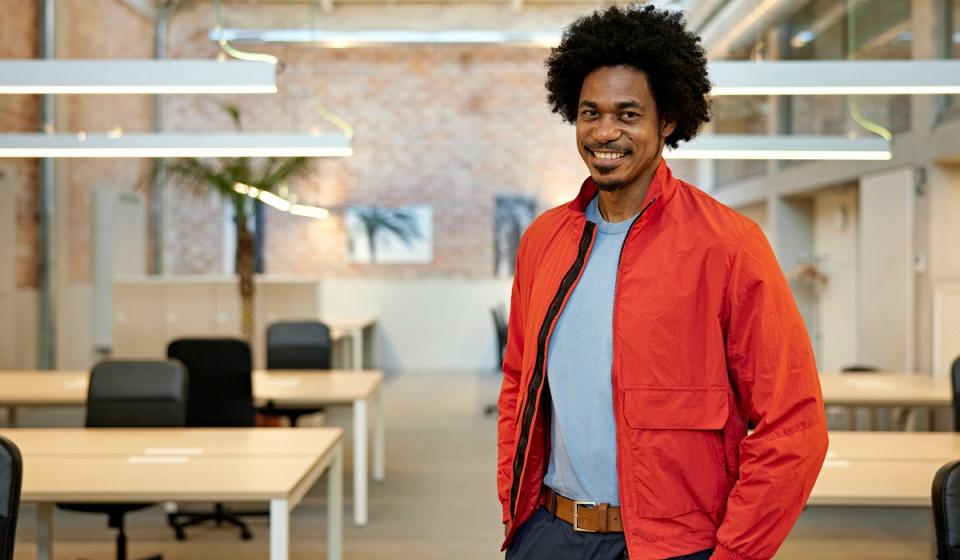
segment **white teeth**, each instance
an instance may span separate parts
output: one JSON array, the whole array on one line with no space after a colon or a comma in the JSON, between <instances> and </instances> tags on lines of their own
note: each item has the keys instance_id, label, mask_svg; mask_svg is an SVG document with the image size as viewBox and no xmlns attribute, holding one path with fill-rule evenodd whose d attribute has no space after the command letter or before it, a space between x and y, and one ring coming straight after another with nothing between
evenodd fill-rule
<instances>
[{"instance_id":1,"label":"white teeth","mask_svg":"<svg viewBox=\"0 0 960 560\"><path fill-rule=\"evenodd\" d=\"M617 159L623 156L625 154L622 152L594 152L595 156L599 159Z\"/></svg>"}]
</instances>

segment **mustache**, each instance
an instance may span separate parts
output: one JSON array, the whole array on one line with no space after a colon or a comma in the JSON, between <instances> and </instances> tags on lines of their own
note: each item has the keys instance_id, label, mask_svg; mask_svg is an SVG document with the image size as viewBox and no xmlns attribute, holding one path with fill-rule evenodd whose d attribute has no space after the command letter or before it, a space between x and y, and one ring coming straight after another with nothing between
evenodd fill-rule
<instances>
[{"instance_id":1,"label":"mustache","mask_svg":"<svg viewBox=\"0 0 960 560\"><path fill-rule=\"evenodd\" d=\"M600 151L629 152L630 151L628 148L619 146L611 143L605 144L589 144L583 145L586 149L593 152Z\"/></svg>"}]
</instances>

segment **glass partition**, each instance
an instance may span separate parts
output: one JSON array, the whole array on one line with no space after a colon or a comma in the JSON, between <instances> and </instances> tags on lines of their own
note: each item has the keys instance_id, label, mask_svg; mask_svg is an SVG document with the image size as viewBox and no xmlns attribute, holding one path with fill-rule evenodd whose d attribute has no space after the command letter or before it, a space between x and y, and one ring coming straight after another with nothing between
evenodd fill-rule
<instances>
[{"instance_id":1,"label":"glass partition","mask_svg":"<svg viewBox=\"0 0 960 560\"><path fill-rule=\"evenodd\" d=\"M782 24L782 53L784 59L806 60L853 59L863 60L876 59L910 59L912 55L911 0L812 0ZM871 134L861 125L867 121L880 125L894 133L908 130L910 126L910 108L909 95L871 95L867 96L800 96L787 98L785 106L789 114L789 132L799 134L866 135Z\"/></svg>"}]
</instances>

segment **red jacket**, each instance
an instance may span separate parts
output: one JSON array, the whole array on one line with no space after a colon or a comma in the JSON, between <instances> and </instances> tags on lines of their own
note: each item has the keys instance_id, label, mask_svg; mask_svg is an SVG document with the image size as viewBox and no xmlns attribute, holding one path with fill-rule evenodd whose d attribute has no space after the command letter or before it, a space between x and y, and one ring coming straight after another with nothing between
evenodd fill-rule
<instances>
[{"instance_id":1,"label":"red jacket","mask_svg":"<svg viewBox=\"0 0 960 560\"><path fill-rule=\"evenodd\" d=\"M771 558L787 535L805 503L821 467L827 448L826 422L815 362L803 322L775 257L757 225L673 176L662 161L646 195L642 213L628 232L621 256L614 301L612 378L620 504L629 556L635 560L660 559L715 547L714 560L755 560ZM588 178L575 201L544 213L529 227L520 244L512 296L498 423L498 486L504 521L511 524L503 546L506 550L517 528L544 502L543 478L549 459L550 426L545 364L552 330L582 272L595 236L595 225L585 219L584 210L598 189ZM747 436L748 421L755 429Z\"/></svg>"}]
</instances>

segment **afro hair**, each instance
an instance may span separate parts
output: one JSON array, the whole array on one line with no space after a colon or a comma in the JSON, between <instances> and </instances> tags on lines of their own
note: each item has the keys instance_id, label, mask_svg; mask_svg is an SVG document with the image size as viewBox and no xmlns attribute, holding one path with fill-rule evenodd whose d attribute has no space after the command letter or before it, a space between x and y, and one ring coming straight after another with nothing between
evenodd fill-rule
<instances>
[{"instance_id":1,"label":"afro hair","mask_svg":"<svg viewBox=\"0 0 960 560\"><path fill-rule=\"evenodd\" d=\"M575 123L578 115L579 98L583 81L595 69L608 66L628 65L644 72L650 85L660 119L676 122L676 128L665 140L666 145L676 148L679 142L692 139L702 125L710 120L709 93L711 86L707 76L706 56L698 37L685 29L681 13L656 9L652 4L640 7L621 8L614 6L580 18L567 28L559 45L553 49L546 61L547 75L548 104L569 123Z\"/></svg>"}]
</instances>

